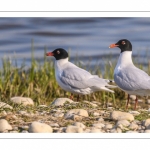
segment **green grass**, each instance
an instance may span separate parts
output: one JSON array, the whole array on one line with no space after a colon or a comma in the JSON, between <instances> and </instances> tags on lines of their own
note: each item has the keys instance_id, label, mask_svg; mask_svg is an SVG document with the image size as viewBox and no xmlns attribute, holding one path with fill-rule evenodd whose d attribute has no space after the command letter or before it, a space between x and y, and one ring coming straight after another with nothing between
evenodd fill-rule
<instances>
[{"instance_id":1,"label":"green grass","mask_svg":"<svg viewBox=\"0 0 150 150\"><path fill-rule=\"evenodd\" d=\"M1 101L9 103L11 102L9 101L11 97L18 96L29 97L33 99L36 105L43 104L50 104L55 98L62 97L69 97L70 93L66 92L62 89L61 89L57 83L55 78L54 67L54 62L50 59L45 56L46 51L45 47L45 51L42 55L43 55L43 62L42 63L34 58L34 46L32 41L31 50L31 63L30 68L26 70L24 69L25 65L25 61L23 60L20 68L18 68L17 64L17 60L15 60L15 65L12 65L12 64L9 59L2 59L2 67L0 70L0 101ZM118 89L112 89L115 91L115 95L113 97L111 93L99 91L89 95L81 96L81 100L91 100L100 101L103 105L107 102L112 102L117 107L124 107L126 96L124 92L117 88ZM116 63L116 61L111 61L111 58L106 58L105 66L104 69L104 73L102 74L101 66L99 66L99 64L94 67L94 71L99 76L104 78L113 79L113 73ZM87 69L78 62L80 58L76 58L76 64L81 67L85 69ZM149 74L150 70L150 63L148 63L147 71ZM142 68L141 64L137 64L138 67ZM93 71L93 70L87 70L91 72Z\"/></svg>"}]
</instances>

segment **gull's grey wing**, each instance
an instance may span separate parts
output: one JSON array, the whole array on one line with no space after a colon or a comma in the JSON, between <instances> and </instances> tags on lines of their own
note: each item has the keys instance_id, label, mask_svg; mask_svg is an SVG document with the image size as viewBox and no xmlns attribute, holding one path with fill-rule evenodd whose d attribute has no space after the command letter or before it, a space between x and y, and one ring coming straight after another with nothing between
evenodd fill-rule
<instances>
[{"instance_id":1,"label":"gull's grey wing","mask_svg":"<svg viewBox=\"0 0 150 150\"><path fill-rule=\"evenodd\" d=\"M87 71L80 68L67 68L65 69L64 69L61 75L60 80L65 84L72 87L72 88L76 88L83 89L90 87L95 87L95 89L97 89L106 85L109 85L106 83L108 82L104 80L106 79L102 79L95 75L92 75L88 72Z\"/></svg>"},{"instance_id":2,"label":"gull's grey wing","mask_svg":"<svg viewBox=\"0 0 150 150\"><path fill-rule=\"evenodd\" d=\"M88 72L80 68L72 68L74 69L70 68L65 68L67 69L64 69L61 75L60 80L65 84L75 88L81 88L81 89L89 87L86 85L87 80L90 78L91 78L92 75Z\"/></svg>"},{"instance_id":3,"label":"gull's grey wing","mask_svg":"<svg viewBox=\"0 0 150 150\"><path fill-rule=\"evenodd\" d=\"M135 67L129 67L125 68L122 68L120 72L116 74L114 74L114 79L116 84L122 89L128 91L132 91L139 90L144 89L142 90L150 89L150 76L142 70L139 69Z\"/></svg>"}]
</instances>

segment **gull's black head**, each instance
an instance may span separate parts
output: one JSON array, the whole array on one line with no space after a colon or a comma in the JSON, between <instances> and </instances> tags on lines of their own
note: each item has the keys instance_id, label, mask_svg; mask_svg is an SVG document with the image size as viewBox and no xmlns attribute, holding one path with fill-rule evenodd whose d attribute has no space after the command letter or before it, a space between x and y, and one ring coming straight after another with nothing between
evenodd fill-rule
<instances>
[{"instance_id":1,"label":"gull's black head","mask_svg":"<svg viewBox=\"0 0 150 150\"><path fill-rule=\"evenodd\" d=\"M56 60L58 60L68 58L68 54L67 51L62 48L58 48L56 49L52 52L50 52L46 53L46 56L54 56Z\"/></svg>"},{"instance_id":2,"label":"gull's black head","mask_svg":"<svg viewBox=\"0 0 150 150\"><path fill-rule=\"evenodd\" d=\"M122 39L117 42L118 43L112 44L108 47L111 48L117 47L121 49L121 53L125 51L132 51L132 45L130 41L126 39Z\"/></svg>"}]
</instances>

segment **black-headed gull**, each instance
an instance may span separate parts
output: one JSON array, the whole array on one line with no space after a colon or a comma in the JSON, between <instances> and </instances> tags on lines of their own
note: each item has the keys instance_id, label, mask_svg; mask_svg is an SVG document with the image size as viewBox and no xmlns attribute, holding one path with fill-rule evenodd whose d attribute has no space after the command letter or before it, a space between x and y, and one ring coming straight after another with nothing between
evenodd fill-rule
<instances>
[{"instance_id":1,"label":"black-headed gull","mask_svg":"<svg viewBox=\"0 0 150 150\"><path fill-rule=\"evenodd\" d=\"M78 67L72 63L68 61L68 55L67 51L61 48L58 48L51 52L46 53L47 56L54 56L56 60L55 61L55 76L58 83L60 87L66 91L70 92L74 94L78 94L78 96L77 100L79 100L79 95L84 95L89 94L96 91L106 91L114 93L114 91L107 88L115 88L116 86L111 85L107 84L111 81L109 80L100 78L96 75L93 75L88 72L85 70Z\"/></svg>"},{"instance_id":2,"label":"black-headed gull","mask_svg":"<svg viewBox=\"0 0 150 150\"><path fill-rule=\"evenodd\" d=\"M136 95L135 104L134 109L136 109L137 101L138 103L137 95L142 96L149 96L150 94L150 77L147 73L142 70L141 70L134 65L132 61L132 45L130 41L126 39L122 39L117 42L118 43L112 44L108 47L111 48L117 47L121 49L121 52L116 66L114 72L114 80L117 85L124 91L127 93L128 93L128 100L126 106L126 110L128 107L128 106L130 95Z\"/></svg>"}]
</instances>

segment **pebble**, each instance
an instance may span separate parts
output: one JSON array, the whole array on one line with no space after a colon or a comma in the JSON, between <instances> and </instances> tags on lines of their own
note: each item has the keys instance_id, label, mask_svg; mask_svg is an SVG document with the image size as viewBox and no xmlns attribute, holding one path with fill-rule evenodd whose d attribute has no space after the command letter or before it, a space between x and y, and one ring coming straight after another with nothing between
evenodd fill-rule
<instances>
[{"instance_id":1,"label":"pebble","mask_svg":"<svg viewBox=\"0 0 150 150\"><path fill-rule=\"evenodd\" d=\"M3 111L2 110L1 115L6 116L7 115L6 111Z\"/></svg>"},{"instance_id":2,"label":"pebble","mask_svg":"<svg viewBox=\"0 0 150 150\"><path fill-rule=\"evenodd\" d=\"M113 125L111 124L106 124L104 128L106 129L104 130L111 129L112 129Z\"/></svg>"},{"instance_id":3,"label":"pebble","mask_svg":"<svg viewBox=\"0 0 150 150\"><path fill-rule=\"evenodd\" d=\"M59 124L57 123L53 123L49 124L51 127L59 127Z\"/></svg>"},{"instance_id":4,"label":"pebble","mask_svg":"<svg viewBox=\"0 0 150 150\"><path fill-rule=\"evenodd\" d=\"M110 130L110 133L122 133L122 130L119 128L114 128Z\"/></svg>"},{"instance_id":5,"label":"pebble","mask_svg":"<svg viewBox=\"0 0 150 150\"><path fill-rule=\"evenodd\" d=\"M94 124L92 125L93 127L101 129L101 128L105 127L105 125L101 123L96 123L98 124Z\"/></svg>"},{"instance_id":6,"label":"pebble","mask_svg":"<svg viewBox=\"0 0 150 150\"><path fill-rule=\"evenodd\" d=\"M83 109L71 109L73 110L69 110L65 115L64 118L67 119L73 119L74 120L77 116L82 117L88 117L89 116L87 111Z\"/></svg>"},{"instance_id":7,"label":"pebble","mask_svg":"<svg viewBox=\"0 0 150 150\"><path fill-rule=\"evenodd\" d=\"M130 99L133 100L137 99L136 98L136 95L130 95Z\"/></svg>"},{"instance_id":8,"label":"pebble","mask_svg":"<svg viewBox=\"0 0 150 150\"><path fill-rule=\"evenodd\" d=\"M121 125L125 127L128 127L130 124L130 122L126 120L119 120L116 125L118 127Z\"/></svg>"},{"instance_id":9,"label":"pebble","mask_svg":"<svg viewBox=\"0 0 150 150\"><path fill-rule=\"evenodd\" d=\"M48 125L44 123L40 123L40 122L35 121L31 123L29 127L29 132L32 133L52 133L53 131L51 127L51 126Z\"/></svg>"},{"instance_id":10,"label":"pebble","mask_svg":"<svg viewBox=\"0 0 150 150\"><path fill-rule=\"evenodd\" d=\"M93 115L94 116L98 116L101 115L97 112L94 112Z\"/></svg>"},{"instance_id":11,"label":"pebble","mask_svg":"<svg viewBox=\"0 0 150 150\"><path fill-rule=\"evenodd\" d=\"M82 133L83 132L83 128L75 126L69 125L66 129L66 131L64 132L69 133Z\"/></svg>"},{"instance_id":12,"label":"pebble","mask_svg":"<svg viewBox=\"0 0 150 150\"><path fill-rule=\"evenodd\" d=\"M28 130L29 128L29 126L22 126L21 128L25 130Z\"/></svg>"},{"instance_id":13,"label":"pebble","mask_svg":"<svg viewBox=\"0 0 150 150\"><path fill-rule=\"evenodd\" d=\"M47 108L49 106L45 105L40 105L37 107L42 108Z\"/></svg>"},{"instance_id":14,"label":"pebble","mask_svg":"<svg viewBox=\"0 0 150 150\"><path fill-rule=\"evenodd\" d=\"M150 133L150 130L145 130L144 134L145 133Z\"/></svg>"},{"instance_id":15,"label":"pebble","mask_svg":"<svg viewBox=\"0 0 150 150\"><path fill-rule=\"evenodd\" d=\"M98 105L91 102L85 100L85 101L82 102L89 104L93 107L98 107Z\"/></svg>"},{"instance_id":16,"label":"pebble","mask_svg":"<svg viewBox=\"0 0 150 150\"><path fill-rule=\"evenodd\" d=\"M55 112L57 113L53 114L54 117L60 117L60 118L64 116L64 113L59 112Z\"/></svg>"},{"instance_id":17,"label":"pebble","mask_svg":"<svg viewBox=\"0 0 150 150\"><path fill-rule=\"evenodd\" d=\"M62 106L67 102L71 103L74 102L70 99L66 98L58 98L54 100L51 104L51 105L58 106Z\"/></svg>"},{"instance_id":18,"label":"pebble","mask_svg":"<svg viewBox=\"0 0 150 150\"><path fill-rule=\"evenodd\" d=\"M22 115L28 113L25 111L18 111L18 113Z\"/></svg>"},{"instance_id":19,"label":"pebble","mask_svg":"<svg viewBox=\"0 0 150 150\"><path fill-rule=\"evenodd\" d=\"M13 109L13 107L3 102L0 102L0 108L6 108Z\"/></svg>"},{"instance_id":20,"label":"pebble","mask_svg":"<svg viewBox=\"0 0 150 150\"><path fill-rule=\"evenodd\" d=\"M57 131L57 133L65 133L66 129L66 127L60 127Z\"/></svg>"},{"instance_id":21,"label":"pebble","mask_svg":"<svg viewBox=\"0 0 150 150\"><path fill-rule=\"evenodd\" d=\"M34 105L34 103L32 99L27 97L13 97L9 100L12 101L14 103L18 104L22 104L24 106L30 105Z\"/></svg>"},{"instance_id":22,"label":"pebble","mask_svg":"<svg viewBox=\"0 0 150 150\"><path fill-rule=\"evenodd\" d=\"M150 129L150 119L146 119L143 125L147 128L145 129Z\"/></svg>"},{"instance_id":23,"label":"pebble","mask_svg":"<svg viewBox=\"0 0 150 150\"><path fill-rule=\"evenodd\" d=\"M99 122L104 122L104 119L101 117L96 120Z\"/></svg>"},{"instance_id":24,"label":"pebble","mask_svg":"<svg viewBox=\"0 0 150 150\"><path fill-rule=\"evenodd\" d=\"M114 120L126 120L133 121L134 120L134 116L132 114L124 112L118 111L112 111L114 112L110 113L110 118Z\"/></svg>"},{"instance_id":25,"label":"pebble","mask_svg":"<svg viewBox=\"0 0 150 150\"><path fill-rule=\"evenodd\" d=\"M14 127L13 130L18 130L18 127Z\"/></svg>"},{"instance_id":26,"label":"pebble","mask_svg":"<svg viewBox=\"0 0 150 150\"><path fill-rule=\"evenodd\" d=\"M92 129L87 133L102 133L102 131L100 129L94 128Z\"/></svg>"},{"instance_id":27,"label":"pebble","mask_svg":"<svg viewBox=\"0 0 150 150\"><path fill-rule=\"evenodd\" d=\"M129 113L134 115L135 116L139 115L140 113L137 111L129 111Z\"/></svg>"},{"instance_id":28,"label":"pebble","mask_svg":"<svg viewBox=\"0 0 150 150\"><path fill-rule=\"evenodd\" d=\"M83 123L79 122L76 122L71 125L75 126L85 129L86 127Z\"/></svg>"},{"instance_id":29,"label":"pebble","mask_svg":"<svg viewBox=\"0 0 150 150\"><path fill-rule=\"evenodd\" d=\"M138 129L138 125L137 124L132 122L129 126L128 128L134 130Z\"/></svg>"},{"instance_id":30,"label":"pebble","mask_svg":"<svg viewBox=\"0 0 150 150\"><path fill-rule=\"evenodd\" d=\"M146 102L148 104L150 104L150 99L147 99Z\"/></svg>"},{"instance_id":31,"label":"pebble","mask_svg":"<svg viewBox=\"0 0 150 150\"><path fill-rule=\"evenodd\" d=\"M4 132L8 130L12 130L12 126L8 123L8 121L4 119L0 119L0 132Z\"/></svg>"}]
</instances>

